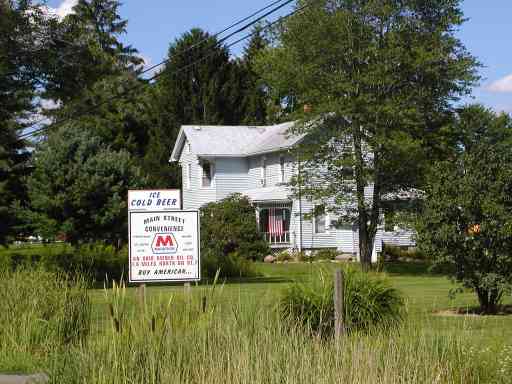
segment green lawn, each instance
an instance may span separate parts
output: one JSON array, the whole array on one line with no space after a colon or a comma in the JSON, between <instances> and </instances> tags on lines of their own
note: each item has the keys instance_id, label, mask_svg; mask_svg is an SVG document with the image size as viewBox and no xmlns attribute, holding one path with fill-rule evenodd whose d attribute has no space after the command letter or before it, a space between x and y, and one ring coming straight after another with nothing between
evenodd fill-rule
<instances>
[{"instance_id":1,"label":"green lawn","mask_svg":"<svg viewBox=\"0 0 512 384\"><path fill-rule=\"evenodd\" d=\"M424 327L431 329L433 334L448 334L454 330L462 330L467 333L468 337L485 340L492 344L512 343L512 316L455 316L439 315L439 311L451 309L476 307L477 303L475 296L470 290L457 295L453 298L449 297L449 291L457 286L444 276L429 274L427 266L420 264L408 264L402 263L387 265L385 274L390 282L403 293L406 299L410 321L421 321ZM338 264L325 262L327 263L293 263L271 264L256 263L256 269L262 276L253 278L232 279L223 282L223 290L222 299L226 301L251 302L257 301L262 305L273 305L278 299L282 290L293 281L300 280L304 281L313 275L314 269L319 268L328 268L334 271ZM165 286L148 284L146 296L149 302L166 301L173 293L182 292L184 287L180 285ZM92 294L95 305L95 311L101 319L101 311L107 311L104 298L103 289L95 289ZM135 287L130 287L127 294L135 300L136 292ZM192 285L191 290L203 290L208 289L203 285ZM504 304L512 304L512 297L506 297Z\"/></svg>"}]
</instances>

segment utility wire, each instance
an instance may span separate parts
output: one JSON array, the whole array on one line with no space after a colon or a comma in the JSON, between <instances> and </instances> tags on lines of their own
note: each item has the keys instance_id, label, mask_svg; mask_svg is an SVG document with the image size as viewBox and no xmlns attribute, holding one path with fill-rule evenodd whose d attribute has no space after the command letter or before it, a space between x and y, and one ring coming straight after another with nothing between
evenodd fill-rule
<instances>
[{"instance_id":1,"label":"utility wire","mask_svg":"<svg viewBox=\"0 0 512 384\"><path fill-rule=\"evenodd\" d=\"M66 118L46 126L37 129L19 136L19 140L22 140L40 133L47 130L51 127L55 127L83 116L95 110L99 107L118 98L126 96L127 93L133 91L141 85L145 85L148 83L139 83L135 86L126 90L124 94L115 95L100 103L74 116ZM272 27L308 7L311 4L309 3L285 15L262 27L261 30L252 32L237 40L226 45L227 49L253 36L261 31ZM212 56L216 52L212 52L196 61L174 71L174 75L186 70L194 66ZM262 17L242 27L236 32L239 33L253 25L262 19ZM293 1L296 0L288 0L286 3L271 11L266 13L263 17L267 16ZM163 72L160 72L145 80L150 82L162 75ZM217 44L224 42L227 38L232 37L235 33L233 33L218 42ZM168 59L155 66L158 66L170 60ZM195 46L201 44L204 40L194 45ZM193 48L193 46L188 48L185 52ZM37 124L37 122L30 125L33 126Z\"/></svg>"},{"instance_id":2,"label":"utility wire","mask_svg":"<svg viewBox=\"0 0 512 384\"><path fill-rule=\"evenodd\" d=\"M264 11L280 3L285 0L277 0L239 20L211 36L206 37L192 46L188 47L183 51L178 53L182 54L186 53L199 46L210 39L219 37L220 35L250 19ZM264 15L244 26L218 41L217 44L220 44L236 34L244 30L260 21L267 16L273 13L295 0L288 0L283 4L279 5ZM166 59L138 73L137 72L137 77L149 72L165 64L171 60L170 57ZM29 128L40 124L46 121L47 117L31 122ZM19 139L23 139L31 136L32 133L39 130L28 132L20 135ZM105 102L111 101L108 98ZM102 106L102 104L95 106L96 107ZM127 92L132 91L129 88ZM58 123L58 122L51 124L54 125ZM149 81L153 80L151 77ZM111 99L114 100L115 96ZM132 88L138 87L138 85Z\"/></svg>"}]
</instances>

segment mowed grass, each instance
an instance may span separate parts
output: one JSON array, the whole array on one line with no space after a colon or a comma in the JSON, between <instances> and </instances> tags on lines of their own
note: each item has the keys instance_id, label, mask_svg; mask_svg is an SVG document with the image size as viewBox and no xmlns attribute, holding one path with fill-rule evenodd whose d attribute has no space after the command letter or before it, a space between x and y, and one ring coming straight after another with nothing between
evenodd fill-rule
<instances>
[{"instance_id":1,"label":"mowed grass","mask_svg":"<svg viewBox=\"0 0 512 384\"><path fill-rule=\"evenodd\" d=\"M468 290L451 297L450 291L460 286L450 281L448 277L429 273L427 265L412 263L387 264L384 274L392 285L400 290L406 299L409 321L418 322L434 334L440 335L462 330L471 338L477 338L483 342L494 344L512 343L512 316L483 316L465 315L453 316L449 314L450 310L475 308L478 304L475 294ZM264 306L270 307L279 300L283 288L295 281L305 281L315 275L313 270L322 268L333 271L341 265L337 263L309 263L285 263L273 264L255 263L256 269L261 276L253 278L235 278L219 282L223 285L222 300L228 302L257 302ZM185 285L146 285L146 299L149 303L164 301L174 294L184 293ZM92 295L95 310L100 318L107 309L103 289L94 289ZM134 306L138 299L136 286L127 287L127 294ZM192 283L190 289L199 292L206 290L208 285L199 285ZM503 304L512 304L512 297L508 295Z\"/></svg>"}]
</instances>

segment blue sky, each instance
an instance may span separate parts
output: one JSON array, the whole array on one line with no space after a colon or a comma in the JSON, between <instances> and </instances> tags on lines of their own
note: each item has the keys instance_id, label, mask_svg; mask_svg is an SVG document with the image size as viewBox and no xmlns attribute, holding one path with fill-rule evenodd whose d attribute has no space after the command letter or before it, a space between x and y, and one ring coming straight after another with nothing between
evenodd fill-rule
<instances>
[{"instance_id":1,"label":"blue sky","mask_svg":"<svg viewBox=\"0 0 512 384\"><path fill-rule=\"evenodd\" d=\"M170 42L192 27L200 27L214 33L237 20L272 2L272 0L148 0L124 0L121 10L121 16L129 21L127 35L123 38L125 42L132 44L150 64L159 63L165 56ZM468 20L461 28L458 35L471 53L477 57L484 66L481 70L482 80L480 86L474 89L472 101L482 103L499 111L506 111L512 113L512 42L510 38L511 28L512 0L466 0L463 4L463 9ZM48 5L61 15L69 12L75 0L49 0ZM242 45L233 48L233 53L238 53Z\"/></svg>"}]
</instances>

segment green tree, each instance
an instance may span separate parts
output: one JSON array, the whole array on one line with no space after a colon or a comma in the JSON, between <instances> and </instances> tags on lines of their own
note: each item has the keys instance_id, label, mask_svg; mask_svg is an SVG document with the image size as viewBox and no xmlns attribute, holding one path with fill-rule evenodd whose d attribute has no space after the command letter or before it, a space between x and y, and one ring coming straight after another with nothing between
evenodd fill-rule
<instances>
[{"instance_id":1,"label":"green tree","mask_svg":"<svg viewBox=\"0 0 512 384\"><path fill-rule=\"evenodd\" d=\"M323 0L315 2L299 1L298 6L309 6L289 19L277 32L277 40L260 61L259 72L275 95L279 96L286 109L298 111L298 105L311 104L313 113L302 117L305 124L297 124L294 132L308 135L299 149L301 175L295 182L303 185L301 193L311 199L323 201L329 210L338 214L341 221L357 219L361 260L364 267L369 268L374 240L380 218L382 196L390 193L423 185L427 160L441 151L439 147L441 128L450 114L452 102L467 92L476 79L476 62L456 37L454 31L464 21L459 0L383 0ZM300 113L287 115L284 109L283 118L300 117Z\"/></svg>"},{"instance_id":2,"label":"green tree","mask_svg":"<svg viewBox=\"0 0 512 384\"><path fill-rule=\"evenodd\" d=\"M213 276L220 267L222 276L239 276L249 270L247 260L260 260L269 253L268 245L259 232L256 225L256 217L254 208L248 199L238 194L236 194L217 202L210 203L201 208L201 243L202 267L207 276Z\"/></svg>"},{"instance_id":3,"label":"green tree","mask_svg":"<svg viewBox=\"0 0 512 384\"><path fill-rule=\"evenodd\" d=\"M262 125L267 122L267 101L268 97L265 86L262 79L256 71L256 63L258 58L264 51L268 45L268 41L264 35L261 26L257 26L252 33L254 33L244 50L244 54L241 60L236 62L239 67L240 75L241 103L240 103L242 119L241 124Z\"/></svg>"},{"instance_id":4,"label":"green tree","mask_svg":"<svg viewBox=\"0 0 512 384\"><path fill-rule=\"evenodd\" d=\"M506 292L510 292L512 285L512 202L510 198L512 191L512 154L510 150L510 140L512 136L512 119L506 114L497 116L492 112L480 106L471 106L460 111L454 127L457 137L456 144L458 155L453 159L436 163L431 172L426 194L425 206L419 218L418 234L420 246L431 255L437 267L449 272L454 279L475 292L478 298L482 313L496 313L500 302Z\"/></svg>"},{"instance_id":5,"label":"green tree","mask_svg":"<svg viewBox=\"0 0 512 384\"><path fill-rule=\"evenodd\" d=\"M80 96L66 104L59 112L59 119L72 119L74 124L100 138L104 143L108 143L112 150L127 150L139 164L145 153L151 149L147 147L149 141L148 128L151 123L150 113L152 100L148 97L149 93L146 82L137 78L133 73L126 72L121 74L107 77L98 81L88 89L84 90Z\"/></svg>"},{"instance_id":6,"label":"green tree","mask_svg":"<svg viewBox=\"0 0 512 384\"><path fill-rule=\"evenodd\" d=\"M34 160L35 169L28 181L28 190L31 201L32 211L31 215L39 234L46 238L53 238L58 234L64 234L67 240L74 244L103 240L117 245L127 237L126 201L128 189L144 186L144 178L128 152L124 150L115 151L103 143L100 138L83 129L78 125L66 125L49 135L47 141L42 142L37 149Z\"/></svg>"},{"instance_id":7,"label":"green tree","mask_svg":"<svg viewBox=\"0 0 512 384\"><path fill-rule=\"evenodd\" d=\"M25 148L26 143L18 138L26 126L23 122L34 109L35 88L40 84L40 64L44 49L45 34L44 19L41 8L28 1L15 1L0 0L0 244L4 244L15 235L15 227L20 224L15 205L16 200L23 204L26 200L26 191L23 179L29 170L27 161L30 153Z\"/></svg>"},{"instance_id":8,"label":"green tree","mask_svg":"<svg viewBox=\"0 0 512 384\"><path fill-rule=\"evenodd\" d=\"M52 38L47 48L48 52L45 71L46 72L45 97L50 99L59 100L65 103L81 94L83 90L88 89L100 79L127 71L135 72L143 61L137 54L137 50L120 42L119 37L126 32L127 20L122 20L119 14L120 1L115 0L79 0L72 13L68 15L61 21L56 18L50 20L50 27Z\"/></svg>"},{"instance_id":9,"label":"green tree","mask_svg":"<svg viewBox=\"0 0 512 384\"><path fill-rule=\"evenodd\" d=\"M163 187L180 186L180 173L177 164L171 164L171 170L161 164L168 164L169 150L173 145L182 124L231 125L261 122L265 119L254 75L250 73L248 68L252 65L252 55L248 53L242 61L231 60L228 49L214 37L199 29L192 29L171 44L168 53L169 61L156 80L156 89L152 90L152 111L147 114L155 117L149 128L150 141L149 146L151 150L147 152L145 160L145 169L151 176L152 185ZM249 51L255 53L257 43Z\"/></svg>"}]
</instances>

